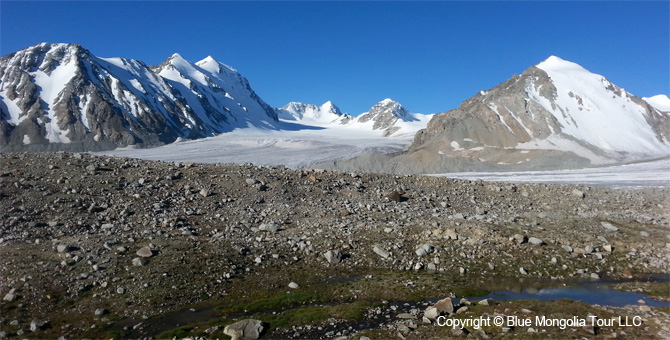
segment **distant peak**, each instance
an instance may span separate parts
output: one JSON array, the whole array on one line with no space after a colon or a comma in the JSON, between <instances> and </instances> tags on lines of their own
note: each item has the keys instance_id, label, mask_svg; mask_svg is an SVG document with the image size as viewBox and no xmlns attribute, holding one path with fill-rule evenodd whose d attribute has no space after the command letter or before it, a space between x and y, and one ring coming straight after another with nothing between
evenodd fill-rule
<instances>
[{"instance_id":1,"label":"distant peak","mask_svg":"<svg viewBox=\"0 0 670 340\"><path fill-rule=\"evenodd\" d=\"M196 63L198 65L208 63L214 63L218 64L219 62L214 58L211 55L201 60Z\"/></svg>"},{"instance_id":2,"label":"distant peak","mask_svg":"<svg viewBox=\"0 0 670 340\"><path fill-rule=\"evenodd\" d=\"M176 60L178 61L185 60L179 53L173 53L168 59L169 61Z\"/></svg>"},{"instance_id":3,"label":"distant peak","mask_svg":"<svg viewBox=\"0 0 670 340\"><path fill-rule=\"evenodd\" d=\"M397 102L389 98L387 98L379 102L379 104L398 103Z\"/></svg>"},{"instance_id":4,"label":"distant peak","mask_svg":"<svg viewBox=\"0 0 670 340\"><path fill-rule=\"evenodd\" d=\"M338 115L340 115L342 114L339 108L331 101L326 101L320 108L323 110L327 110Z\"/></svg>"}]
</instances>

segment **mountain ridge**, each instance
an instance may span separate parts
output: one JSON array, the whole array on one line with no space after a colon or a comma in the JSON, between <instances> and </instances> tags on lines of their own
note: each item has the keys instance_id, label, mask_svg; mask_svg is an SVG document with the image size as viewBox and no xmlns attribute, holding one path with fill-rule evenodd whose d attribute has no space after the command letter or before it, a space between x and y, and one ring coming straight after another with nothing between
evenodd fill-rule
<instances>
[{"instance_id":1,"label":"mountain ridge","mask_svg":"<svg viewBox=\"0 0 670 340\"><path fill-rule=\"evenodd\" d=\"M0 109L2 113L0 144L3 150L62 150L77 151L102 150L132 145L151 146L166 144L181 138L202 138L242 127L255 126L267 129L276 129L277 113L252 90L247 80L232 68L210 57L200 61L200 66L190 63L175 53L160 65L148 66L141 61L123 58L99 58L77 44L57 44L41 43L0 58Z\"/></svg>"},{"instance_id":2,"label":"mountain ridge","mask_svg":"<svg viewBox=\"0 0 670 340\"><path fill-rule=\"evenodd\" d=\"M613 84L603 76L592 73L577 64L552 56L489 90L480 92L462 102L458 108L435 115L423 130L418 131L405 154L393 157L385 155L363 155L348 161L322 164L323 167L346 171L355 169L377 172L426 173L491 170L499 171L556 169L622 163L667 157L670 153L670 114L660 111L642 99Z\"/></svg>"}]
</instances>

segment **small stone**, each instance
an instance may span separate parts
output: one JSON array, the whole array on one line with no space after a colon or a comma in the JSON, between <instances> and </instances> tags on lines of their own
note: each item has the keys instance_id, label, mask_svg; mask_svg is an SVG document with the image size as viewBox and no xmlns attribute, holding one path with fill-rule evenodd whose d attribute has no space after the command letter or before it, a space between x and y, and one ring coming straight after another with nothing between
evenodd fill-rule
<instances>
[{"instance_id":1,"label":"small stone","mask_svg":"<svg viewBox=\"0 0 670 340\"><path fill-rule=\"evenodd\" d=\"M146 246L144 246L137 251L136 254L137 255L141 257L147 258L153 256L153 253L150 247Z\"/></svg>"},{"instance_id":2,"label":"small stone","mask_svg":"<svg viewBox=\"0 0 670 340\"><path fill-rule=\"evenodd\" d=\"M522 244L527 242L528 240L526 236L521 234L515 234L513 237L513 238L518 244Z\"/></svg>"},{"instance_id":3,"label":"small stone","mask_svg":"<svg viewBox=\"0 0 670 340\"><path fill-rule=\"evenodd\" d=\"M338 250L330 250L323 254L329 264L337 264L341 262L342 258L342 253Z\"/></svg>"},{"instance_id":4,"label":"small stone","mask_svg":"<svg viewBox=\"0 0 670 340\"><path fill-rule=\"evenodd\" d=\"M60 253L68 252L73 248L69 245L63 244L59 244L57 247L57 251Z\"/></svg>"},{"instance_id":5,"label":"small stone","mask_svg":"<svg viewBox=\"0 0 670 340\"><path fill-rule=\"evenodd\" d=\"M125 293L125 289L121 287L118 287L116 291L119 294L123 294Z\"/></svg>"},{"instance_id":6,"label":"small stone","mask_svg":"<svg viewBox=\"0 0 670 340\"><path fill-rule=\"evenodd\" d=\"M424 316L430 320L436 320L439 315L440 315L440 312L436 307L432 306L428 306L424 312Z\"/></svg>"},{"instance_id":7,"label":"small stone","mask_svg":"<svg viewBox=\"0 0 670 340\"><path fill-rule=\"evenodd\" d=\"M603 248L606 252L612 252L614 248L612 245L608 244L606 245L604 245Z\"/></svg>"},{"instance_id":8,"label":"small stone","mask_svg":"<svg viewBox=\"0 0 670 340\"><path fill-rule=\"evenodd\" d=\"M590 278L596 280L600 279L600 278L599 274L595 273L591 273L590 276Z\"/></svg>"},{"instance_id":9,"label":"small stone","mask_svg":"<svg viewBox=\"0 0 670 340\"><path fill-rule=\"evenodd\" d=\"M258 181L254 179L249 178L244 181L249 185L253 185L259 183Z\"/></svg>"},{"instance_id":10,"label":"small stone","mask_svg":"<svg viewBox=\"0 0 670 340\"><path fill-rule=\"evenodd\" d=\"M577 189L575 189L572 191L572 195L577 197L580 198L585 198L586 196L584 192Z\"/></svg>"},{"instance_id":11,"label":"small stone","mask_svg":"<svg viewBox=\"0 0 670 340\"><path fill-rule=\"evenodd\" d=\"M39 330L42 330L48 327L48 321L44 321L32 320L30 324L30 331L35 332Z\"/></svg>"},{"instance_id":12,"label":"small stone","mask_svg":"<svg viewBox=\"0 0 670 340\"><path fill-rule=\"evenodd\" d=\"M464 313L469 310L469 307L465 306L461 307L455 312L458 313Z\"/></svg>"},{"instance_id":13,"label":"small stone","mask_svg":"<svg viewBox=\"0 0 670 340\"><path fill-rule=\"evenodd\" d=\"M542 240L538 238L534 237L530 237L528 240L528 242L534 245L542 245L546 243Z\"/></svg>"},{"instance_id":14,"label":"small stone","mask_svg":"<svg viewBox=\"0 0 670 340\"><path fill-rule=\"evenodd\" d=\"M640 231L640 235L643 237L648 237L651 235L648 232L644 231Z\"/></svg>"},{"instance_id":15,"label":"small stone","mask_svg":"<svg viewBox=\"0 0 670 340\"><path fill-rule=\"evenodd\" d=\"M619 229L619 228L615 226L608 222L604 222L604 221L600 224L606 229L612 231L618 231Z\"/></svg>"},{"instance_id":16,"label":"small stone","mask_svg":"<svg viewBox=\"0 0 670 340\"><path fill-rule=\"evenodd\" d=\"M132 260L132 265L135 266L145 266L148 262L147 260L143 258L137 257Z\"/></svg>"},{"instance_id":17,"label":"small stone","mask_svg":"<svg viewBox=\"0 0 670 340\"><path fill-rule=\"evenodd\" d=\"M652 310L653 309L649 306L645 305L642 305L638 307L640 311L645 312L651 312Z\"/></svg>"},{"instance_id":18,"label":"small stone","mask_svg":"<svg viewBox=\"0 0 670 340\"><path fill-rule=\"evenodd\" d=\"M279 231L279 225L278 225L275 223L263 223L257 228L261 231L266 231L272 233Z\"/></svg>"},{"instance_id":19,"label":"small stone","mask_svg":"<svg viewBox=\"0 0 670 340\"><path fill-rule=\"evenodd\" d=\"M480 305L486 306L490 306L490 304L489 299L484 299L480 301L477 303Z\"/></svg>"},{"instance_id":20,"label":"small stone","mask_svg":"<svg viewBox=\"0 0 670 340\"><path fill-rule=\"evenodd\" d=\"M374 252L381 257L385 259L387 259L390 257L390 253L384 249L378 246L374 246L373 249Z\"/></svg>"},{"instance_id":21,"label":"small stone","mask_svg":"<svg viewBox=\"0 0 670 340\"><path fill-rule=\"evenodd\" d=\"M520 267L519 272L524 275L528 275L528 274L527 270L522 267Z\"/></svg>"},{"instance_id":22,"label":"small stone","mask_svg":"<svg viewBox=\"0 0 670 340\"><path fill-rule=\"evenodd\" d=\"M298 289L299 287L299 285L298 284L294 282L290 282L288 285L289 288L294 289Z\"/></svg>"},{"instance_id":23,"label":"small stone","mask_svg":"<svg viewBox=\"0 0 670 340\"><path fill-rule=\"evenodd\" d=\"M448 229L446 229L443 233L443 235L447 237L451 240L457 240L458 238L458 236L455 230L450 228Z\"/></svg>"},{"instance_id":24,"label":"small stone","mask_svg":"<svg viewBox=\"0 0 670 340\"><path fill-rule=\"evenodd\" d=\"M400 202L402 199L402 195L397 191L393 191L386 197L390 200L396 202Z\"/></svg>"},{"instance_id":25,"label":"small stone","mask_svg":"<svg viewBox=\"0 0 670 340\"><path fill-rule=\"evenodd\" d=\"M224 333L232 338L232 340L251 339L258 339L264 328L263 324L260 320L250 319L245 319L224 327Z\"/></svg>"},{"instance_id":26,"label":"small stone","mask_svg":"<svg viewBox=\"0 0 670 340\"><path fill-rule=\"evenodd\" d=\"M107 314L108 312L107 310L102 308L99 308L95 310L95 315L97 316L101 316Z\"/></svg>"},{"instance_id":27,"label":"small stone","mask_svg":"<svg viewBox=\"0 0 670 340\"><path fill-rule=\"evenodd\" d=\"M451 298L447 298L440 300L433 305L439 312L443 313L450 314L454 312L454 306L452 301Z\"/></svg>"},{"instance_id":28,"label":"small stone","mask_svg":"<svg viewBox=\"0 0 670 340\"><path fill-rule=\"evenodd\" d=\"M16 300L17 300L18 297L16 293L16 289L13 288L4 296L3 301L7 301L12 302Z\"/></svg>"}]
</instances>

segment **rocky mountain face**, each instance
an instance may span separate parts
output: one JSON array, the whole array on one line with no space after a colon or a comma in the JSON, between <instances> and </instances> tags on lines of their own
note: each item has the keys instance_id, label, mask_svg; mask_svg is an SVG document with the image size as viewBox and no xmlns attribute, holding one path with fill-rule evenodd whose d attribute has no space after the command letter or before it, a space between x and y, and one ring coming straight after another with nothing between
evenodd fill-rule
<instances>
[{"instance_id":1,"label":"rocky mountain face","mask_svg":"<svg viewBox=\"0 0 670 340\"><path fill-rule=\"evenodd\" d=\"M239 127L255 126L273 128L277 117L275 110L264 102L251 88L247 80L234 69L209 57L193 65L176 53L159 66L150 67L138 60L119 58L99 58L77 44L54 44L42 43L0 58L0 148L5 151L10 150L102 150L131 145L150 146L168 143L180 138L196 138L210 136Z\"/></svg>"},{"instance_id":2,"label":"rocky mountain face","mask_svg":"<svg viewBox=\"0 0 670 340\"><path fill-rule=\"evenodd\" d=\"M365 156L347 163L336 164L335 168L361 168L373 171L408 172L441 172L479 170L515 170L569 168L653 159L670 155L670 113L661 111L642 99L613 84L604 77L590 72L578 65L553 56L487 91L482 91L464 102L456 109L435 115L425 129L419 131L407 153L394 158L380 155Z\"/></svg>"},{"instance_id":3,"label":"rocky mountain face","mask_svg":"<svg viewBox=\"0 0 670 340\"><path fill-rule=\"evenodd\" d=\"M395 124L399 121L412 122L419 120L399 103L391 99L387 98L373 106L368 112L357 117L357 121L361 123L373 122L372 129L375 130L383 130L383 136L390 136L401 128Z\"/></svg>"},{"instance_id":4,"label":"rocky mountain face","mask_svg":"<svg viewBox=\"0 0 670 340\"><path fill-rule=\"evenodd\" d=\"M338 107L330 101L329 101L320 106L317 106L313 104L307 104L296 102L292 102L277 110L279 118L289 121L295 121L303 123L309 123L319 125L344 125L350 123L355 118L350 115L345 113L342 113Z\"/></svg>"}]
</instances>

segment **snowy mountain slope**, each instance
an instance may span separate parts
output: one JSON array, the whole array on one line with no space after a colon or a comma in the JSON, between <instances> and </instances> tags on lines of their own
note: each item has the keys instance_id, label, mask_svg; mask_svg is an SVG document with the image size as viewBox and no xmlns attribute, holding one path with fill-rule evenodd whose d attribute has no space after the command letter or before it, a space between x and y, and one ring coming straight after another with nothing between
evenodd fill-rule
<instances>
[{"instance_id":1,"label":"snowy mountain slope","mask_svg":"<svg viewBox=\"0 0 670 340\"><path fill-rule=\"evenodd\" d=\"M76 44L54 44L42 43L0 58L0 109L2 116L0 123L0 147L4 150L100 150L135 144L145 146L165 144L180 138L199 138L251 125L273 128L277 114L252 91L247 81L231 68L208 57L195 66L176 55L158 67L151 68L138 60L119 58L101 58L94 56L87 50Z\"/></svg>"},{"instance_id":2,"label":"snowy mountain slope","mask_svg":"<svg viewBox=\"0 0 670 340\"><path fill-rule=\"evenodd\" d=\"M319 107L313 104L307 104L296 102L291 102L282 108L277 110L279 118L286 121L295 121L305 125L326 127L336 125L343 125L352 121L353 117L348 114L343 114L338 107L334 105L331 101L328 101Z\"/></svg>"},{"instance_id":3,"label":"snowy mountain slope","mask_svg":"<svg viewBox=\"0 0 670 340\"><path fill-rule=\"evenodd\" d=\"M329 166L334 169L413 173L427 173L482 170L509 171L569 168L637 161L666 157L670 154L670 114L660 111L645 101L616 86L602 76L590 72L578 65L553 56L487 91L482 91L465 101L456 109L435 115L426 128L418 131L407 153L396 157L366 156Z\"/></svg>"},{"instance_id":4,"label":"snowy mountain slope","mask_svg":"<svg viewBox=\"0 0 670 340\"><path fill-rule=\"evenodd\" d=\"M655 95L657 96L641 98L643 99L653 107L662 112L666 112L666 113L670 112L670 98L667 97L669 96L663 95Z\"/></svg>"}]
</instances>

